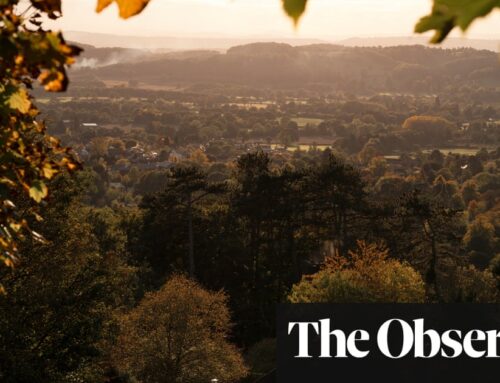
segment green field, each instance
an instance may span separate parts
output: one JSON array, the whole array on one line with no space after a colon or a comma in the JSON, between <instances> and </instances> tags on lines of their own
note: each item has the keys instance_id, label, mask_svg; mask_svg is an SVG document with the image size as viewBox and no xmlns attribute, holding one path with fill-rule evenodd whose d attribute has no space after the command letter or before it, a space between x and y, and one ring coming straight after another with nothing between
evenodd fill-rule
<instances>
[{"instance_id":1,"label":"green field","mask_svg":"<svg viewBox=\"0 0 500 383\"><path fill-rule=\"evenodd\" d=\"M476 154L481 149L479 148L476 147L472 148L438 148L438 150L442 153L446 155L450 153L455 154L461 155L472 156ZM433 150L426 150L425 153L429 153Z\"/></svg>"},{"instance_id":2,"label":"green field","mask_svg":"<svg viewBox=\"0 0 500 383\"><path fill-rule=\"evenodd\" d=\"M331 148L331 145L322 145L305 144L301 144L297 145L288 146L286 150L293 152L293 151L297 151L299 149L302 151L306 151L310 150L314 148L317 150L323 151L329 148ZM277 147L281 147L283 145L277 144L271 144L271 147L274 151Z\"/></svg>"},{"instance_id":3,"label":"green field","mask_svg":"<svg viewBox=\"0 0 500 383\"><path fill-rule=\"evenodd\" d=\"M296 118L292 118L291 120L297 123L299 127L304 127L309 124L310 125L316 126L320 124L320 123L324 121L322 119L314 118L308 118L298 117Z\"/></svg>"},{"instance_id":4,"label":"green field","mask_svg":"<svg viewBox=\"0 0 500 383\"><path fill-rule=\"evenodd\" d=\"M270 105L272 105L275 103L271 102L254 102L252 103L229 103L228 105L232 106L236 106L240 108L247 109L255 108L258 109L262 109L266 108Z\"/></svg>"}]
</instances>

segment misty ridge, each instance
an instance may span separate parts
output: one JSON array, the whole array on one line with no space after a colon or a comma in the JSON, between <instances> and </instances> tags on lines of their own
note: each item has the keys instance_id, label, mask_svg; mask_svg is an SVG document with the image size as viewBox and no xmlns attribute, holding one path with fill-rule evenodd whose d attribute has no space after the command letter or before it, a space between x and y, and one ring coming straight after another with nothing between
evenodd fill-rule
<instances>
[{"instance_id":1,"label":"misty ridge","mask_svg":"<svg viewBox=\"0 0 500 383\"><path fill-rule=\"evenodd\" d=\"M84 46L85 51L72 74L75 83L93 81L111 81L126 82L133 78L135 84L162 86L185 84L235 84L257 88L291 88L312 87L316 89L347 91L354 93L391 92L437 92L459 81L463 86L488 87L500 86L500 72L498 68L498 54L492 51L469 48L455 48L451 49L431 48L420 45L409 45L381 47L352 47L328 44L314 44L298 46L282 43L253 43L229 48L226 52L211 50L177 51L170 52L138 50L122 48L99 48Z\"/></svg>"},{"instance_id":2,"label":"misty ridge","mask_svg":"<svg viewBox=\"0 0 500 383\"><path fill-rule=\"evenodd\" d=\"M69 31L65 33L69 40L99 48L118 47L129 49L134 49L156 51L182 51L205 50L227 51L231 47L260 42L268 43L272 42L288 44L294 46L317 44L331 44L352 47L386 47L402 45L421 45L429 47L437 47L430 44L428 38L423 36L390 36L368 37L322 38L308 38L297 35L295 38L264 35L246 36L200 36L128 36L89 32ZM479 50L490 50L498 53L500 46L500 40L493 38L478 39L462 37L450 37L439 46L446 49L463 48L473 48Z\"/></svg>"},{"instance_id":3,"label":"misty ridge","mask_svg":"<svg viewBox=\"0 0 500 383\"><path fill-rule=\"evenodd\" d=\"M133 62L138 60L142 60L148 57L151 54L147 51L139 49L117 48L97 48L91 45L75 43L84 50L84 52L75 65L73 69L94 68L128 62Z\"/></svg>"}]
</instances>

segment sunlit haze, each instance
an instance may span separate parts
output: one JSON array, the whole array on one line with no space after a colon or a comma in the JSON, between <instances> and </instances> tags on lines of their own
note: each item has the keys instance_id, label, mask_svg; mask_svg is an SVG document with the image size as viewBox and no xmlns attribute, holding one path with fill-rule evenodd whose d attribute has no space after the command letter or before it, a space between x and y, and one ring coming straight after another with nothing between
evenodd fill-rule
<instances>
[{"instance_id":1,"label":"sunlit haze","mask_svg":"<svg viewBox=\"0 0 500 383\"><path fill-rule=\"evenodd\" d=\"M310 0L307 12L296 30L281 10L281 0L153 0L144 12L131 20L120 20L115 6L110 7L101 14L95 14L96 0L65 0L64 5L64 16L51 26L64 30L144 36L237 37L326 38L331 39L351 37L410 36L416 21L430 10L430 0ZM474 24L466 36L473 38L495 38L499 36L497 27L500 23L500 12L496 12L486 20Z\"/></svg>"}]
</instances>

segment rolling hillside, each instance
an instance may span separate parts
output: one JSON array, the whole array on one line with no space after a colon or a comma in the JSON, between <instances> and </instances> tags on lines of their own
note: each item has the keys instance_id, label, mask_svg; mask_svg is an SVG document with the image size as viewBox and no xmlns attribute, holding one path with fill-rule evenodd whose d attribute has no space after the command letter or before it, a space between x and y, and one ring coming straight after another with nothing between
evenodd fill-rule
<instances>
[{"instance_id":1,"label":"rolling hillside","mask_svg":"<svg viewBox=\"0 0 500 383\"><path fill-rule=\"evenodd\" d=\"M100 80L126 81L131 78L145 84L157 85L207 83L239 84L252 87L263 86L270 88L308 87L316 85L329 86L333 89L355 92L394 91L433 92L459 82L463 85L494 87L500 85L500 68L497 53L485 50L475 50L470 48L450 49L429 48L422 46L372 47L349 47L325 44L319 44L294 47L288 44L272 43L257 43L230 48L225 54L211 51L198 51L178 53L153 54L142 56L140 61L123 62L91 69L83 69L75 73L76 80L91 76Z\"/></svg>"}]
</instances>

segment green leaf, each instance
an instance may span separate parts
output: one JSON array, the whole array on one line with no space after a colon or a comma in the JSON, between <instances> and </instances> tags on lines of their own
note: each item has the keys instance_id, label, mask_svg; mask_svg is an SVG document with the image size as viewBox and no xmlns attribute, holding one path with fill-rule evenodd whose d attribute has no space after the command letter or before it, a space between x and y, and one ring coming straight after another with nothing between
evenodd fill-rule
<instances>
[{"instance_id":1,"label":"green leaf","mask_svg":"<svg viewBox=\"0 0 500 383\"><path fill-rule=\"evenodd\" d=\"M48 193L48 189L44 182L37 180L32 184L32 185L29 190L29 193L30 197L38 203L47 196Z\"/></svg>"},{"instance_id":2,"label":"green leaf","mask_svg":"<svg viewBox=\"0 0 500 383\"><path fill-rule=\"evenodd\" d=\"M431 41L432 43L441 43L455 27L459 27L462 31L466 31L473 21L478 18L486 16L496 8L500 8L500 0L434 0L434 3L431 14L422 18L417 24L414 32L421 33L433 30L437 31Z\"/></svg>"},{"instance_id":3,"label":"green leaf","mask_svg":"<svg viewBox=\"0 0 500 383\"><path fill-rule=\"evenodd\" d=\"M283 7L288 16L289 16L293 19L295 26L298 22L301 16L302 16L306 9L307 4L307 0L282 0L283 4Z\"/></svg>"}]
</instances>

